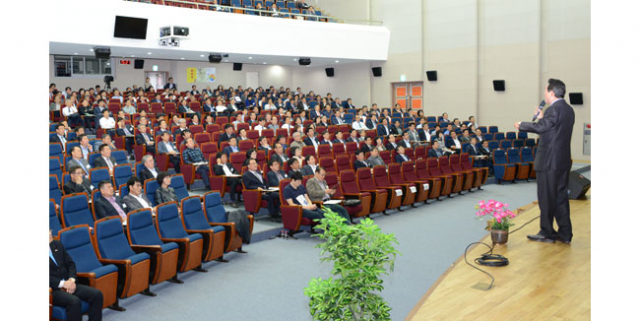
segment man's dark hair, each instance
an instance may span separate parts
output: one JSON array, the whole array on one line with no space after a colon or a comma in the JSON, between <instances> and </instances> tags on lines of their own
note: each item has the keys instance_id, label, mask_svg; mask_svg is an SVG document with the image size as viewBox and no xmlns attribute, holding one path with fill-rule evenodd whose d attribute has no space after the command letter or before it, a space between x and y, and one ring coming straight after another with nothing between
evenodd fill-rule
<instances>
[{"instance_id":1,"label":"man's dark hair","mask_svg":"<svg viewBox=\"0 0 640 321\"><path fill-rule=\"evenodd\" d=\"M136 182L140 182L138 183L142 184L142 182L140 178L134 175L135 176L130 177L126 184L126 185L130 192L131 190L131 186L135 185Z\"/></svg>"},{"instance_id":2,"label":"man's dark hair","mask_svg":"<svg viewBox=\"0 0 640 321\"><path fill-rule=\"evenodd\" d=\"M372 140L372 137L370 136L366 136L365 141L368 140Z\"/></svg>"},{"instance_id":3,"label":"man's dark hair","mask_svg":"<svg viewBox=\"0 0 640 321\"><path fill-rule=\"evenodd\" d=\"M268 163L268 167L271 167L274 163L278 163L279 165L279 163L275 158L271 158L273 159L270 159Z\"/></svg>"},{"instance_id":4,"label":"man's dark hair","mask_svg":"<svg viewBox=\"0 0 640 321\"><path fill-rule=\"evenodd\" d=\"M58 123L56 126L56 132L60 127L64 127L62 128L66 127L61 123Z\"/></svg>"},{"instance_id":5,"label":"man's dark hair","mask_svg":"<svg viewBox=\"0 0 640 321\"><path fill-rule=\"evenodd\" d=\"M349 131L349 135L350 134L355 131L357 132L357 130L356 129L352 129Z\"/></svg>"},{"instance_id":6,"label":"man's dark hair","mask_svg":"<svg viewBox=\"0 0 640 321\"><path fill-rule=\"evenodd\" d=\"M68 171L69 174L73 173L78 169L83 169L80 166L74 165L70 167ZM73 146L76 147L78 146Z\"/></svg>"},{"instance_id":7,"label":"man's dark hair","mask_svg":"<svg viewBox=\"0 0 640 321\"><path fill-rule=\"evenodd\" d=\"M106 144L101 144L99 147L99 152L102 152L104 148L108 148L109 146Z\"/></svg>"},{"instance_id":8,"label":"man's dark hair","mask_svg":"<svg viewBox=\"0 0 640 321\"><path fill-rule=\"evenodd\" d=\"M310 154L306 156L305 157L305 161L308 163L311 157L314 157L315 159L315 155L311 154Z\"/></svg>"},{"instance_id":9,"label":"man's dark hair","mask_svg":"<svg viewBox=\"0 0 640 321\"><path fill-rule=\"evenodd\" d=\"M76 145L72 146L69 152L72 153L73 153L74 149L76 148L80 148L80 146L79 145Z\"/></svg>"},{"instance_id":10,"label":"man's dark hair","mask_svg":"<svg viewBox=\"0 0 640 321\"><path fill-rule=\"evenodd\" d=\"M549 91L553 91L554 95L558 98L564 98L566 90L566 86L565 85L561 80L555 79L549 79L548 82L548 89Z\"/></svg>"},{"instance_id":11,"label":"man's dark hair","mask_svg":"<svg viewBox=\"0 0 640 321\"><path fill-rule=\"evenodd\" d=\"M157 179L156 178L157 182L161 187L163 181L165 177L170 176L169 172L163 171L159 173L158 172Z\"/></svg>"},{"instance_id":12,"label":"man's dark hair","mask_svg":"<svg viewBox=\"0 0 640 321\"><path fill-rule=\"evenodd\" d=\"M57 85L55 83L51 83L49 87L50 88L54 87Z\"/></svg>"},{"instance_id":13,"label":"man's dark hair","mask_svg":"<svg viewBox=\"0 0 640 321\"><path fill-rule=\"evenodd\" d=\"M184 138L184 137L187 132L190 133L191 133L191 131L187 129L185 129L185 130L181 132L181 136Z\"/></svg>"},{"instance_id":14,"label":"man's dark hair","mask_svg":"<svg viewBox=\"0 0 640 321\"><path fill-rule=\"evenodd\" d=\"M88 136L86 134L82 134L78 136L78 141L82 141L83 138Z\"/></svg>"},{"instance_id":15,"label":"man's dark hair","mask_svg":"<svg viewBox=\"0 0 640 321\"><path fill-rule=\"evenodd\" d=\"M170 132L166 131L165 130L162 134L162 136L167 135L171 135Z\"/></svg>"},{"instance_id":16,"label":"man's dark hair","mask_svg":"<svg viewBox=\"0 0 640 321\"><path fill-rule=\"evenodd\" d=\"M301 149L297 146L292 146L291 148L290 146L291 154L291 155L295 155L295 152L299 149Z\"/></svg>"},{"instance_id":17,"label":"man's dark hair","mask_svg":"<svg viewBox=\"0 0 640 321\"><path fill-rule=\"evenodd\" d=\"M470 138L470 141L476 140L477 142L477 138L474 136Z\"/></svg>"},{"instance_id":18,"label":"man's dark hair","mask_svg":"<svg viewBox=\"0 0 640 321\"><path fill-rule=\"evenodd\" d=\"M322 167L321 166L317 166L315 172L315 173L319 173L323 170L327 171Z\"/></svg>"},{"instance_id":19,"label":"man's dark hair","mask_svg":"<svg viewBox=\"0 0 640 321\"><path fill-rule=\"evenodd\" d=\"M471 117L470 115L468 119L471 120L471 118L474 118L473 114Z\"/></svg>"},{"instance_id":20,"label":"man's dark hair","mask_svg":"<svg viewBox=\"0 0 640 321\"><path fill-rule=\"evenodd\" d=\"M290 158L287 162L289 166L293 166L291 165L295 162L297 162L299 161L295 158Z\"/></svg>"},{"instance_id":21,"label":"man's dark hair","mask_svg":"<svg viewBox=\"0 0 640 321\"><path fill-rule=\"evenodd\" d=\"M111 181L107 180L102 180L104 181L99 182L98 189L101 190L103 186L107 185L111 185Z\"/></svg>"},{"instance_id":22,"label":"man's dark hair","mask_svg":"<svg viewBox=\"0 0 640 321\"><path fill-rule=\"evenodd\" d=\"M292 182L293 180L297 180L299 181L303 179L303 176L301 172L295 172L291 174L291 178Z\"/></svg>"},{"instance_id":23,"label":"man's dark hair","mask_svg":"<svg viewBox=\"0 0 640 321\"><path fill-rule=\"evenodd\" d=\"M221 155L225 155L227 154L221 151L220 151L216 153L216 159L219 159L223 156Z\"/></svg>"},{"instance_id":24,"label":"man's dark hair","mask_svg":"<svg viewBox=\"0 0 640 321\"><path fill-rule=\"evenodd\" d=\"M364 153L365 152L361 149L359 149L355 151L355 155L357 156Z\"/></svg>"},{"instance_id":25,"label":"man's dark hair","mask_svg":"<svg viewBox=\"0 0 640 321\"><path fill-rule=\"evenodd\" d=\"M231 124L226 124L224 127L225 130L229 128L233 128L233 125Z\"/></svg>"}]
</instances>

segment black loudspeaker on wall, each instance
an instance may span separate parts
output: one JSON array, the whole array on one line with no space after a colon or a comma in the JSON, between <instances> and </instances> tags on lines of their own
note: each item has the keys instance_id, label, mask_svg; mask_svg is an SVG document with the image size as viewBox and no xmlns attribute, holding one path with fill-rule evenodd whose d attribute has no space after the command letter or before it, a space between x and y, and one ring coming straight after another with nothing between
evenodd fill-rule
<instances>
[{"instance_id":1,"label":"black loudspeaker on wall","mask_svg":"<svg viewBox=\"0 0 640 321\"><path fill-rule=\"evenodd\" d=\"M144 60L142 59L135 59L134 62L134 69L143 69L144 67Z\"/></svg>"},{"instance_id":2,"label":"black loudspeaker on wall","mask_svg":"<svg viewBox=\"0 0 640 321\"><path fill-rule=\"evenodd\" d=\"M241 71L242 69L243 64L241 63L234 63L233 66L233 70L236 71Z\"/></svg>"},{"instance_id":3,"label":"black loudspeaker on wall","mask_svg":"<svg viewBox=\"0 0 640 321\"><path fill-rule=\"evenodd\" d=\"M426 73L428 81L437 81L437 71L426 71Z\"/></svg>"},{"instance_id":4,"label":"black loudspeaker on wall","mask_svg":"<svg viewBox=\"0 0 640 321\"><path fill-rule=\"evenodd\" d=\"M325 68L325 70L327 77L333 77L334 75L334 68Z\"/></svg>"},{"instance_id":5,"label":"black loudspeaker on wall","mask_svg":"<svg viewBox=\"0 0 640 321\"><path fill-rule=\"evenodd\" d=\"M571 106L572 105L582 105L583 103L583 94L581 93L569 93L569 98Z\"/></svg>"},{"instance_id":6,"label":"black loudspeaker on wall","mask_svg":"<svg viewBox=\"0 0 640 321\"><path fill-rule=\"evenodd\" d=\"M376 77L381 77L382 75L382 68L380 67L373 67L372 70L373 76Z\"/></svg>"},{"instance_id":7,"label":"black loudspeaker on wall","mask_svg":"<svg viewBox=\"0 0 640 321\"><path fill-rule=\"evenodd\" d=\"M584 199L586 193L590 188L591 183L589 179L588 179L579 173L575 171L571 171L569 178L569 186L568 184L569 192L569 198L574 200L579 199Z\"/></svg>"},{"instance_id":8,"label":"black loudspeaker on wall","mask_svg":"<svg viewBox=\"0 0 640 321\"><path fill-rule=\"evenodd\" d=\"M493 86L495 91L505 91L505 80L493 80Z\"/></svg>"}]
</instances>

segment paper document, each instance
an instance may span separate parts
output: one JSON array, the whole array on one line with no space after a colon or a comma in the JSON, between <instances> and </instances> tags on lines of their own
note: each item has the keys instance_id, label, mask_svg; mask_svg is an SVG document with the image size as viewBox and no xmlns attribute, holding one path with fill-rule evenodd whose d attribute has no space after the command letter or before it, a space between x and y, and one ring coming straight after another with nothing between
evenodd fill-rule
<instances>
[{"instance_id":1,"label":"paper document","mask_svg":"<svg viewBox=\"0 0 640 321\"><path fill-rule=\"evenodd\" d=\"M416 193L417 191L416 187L414 186L410 186L410 189L412 193Z\"/></svg>"},{"instance_id":2,"label":"paper document","mask_svg":"<svg viewBox=\"0 0 640 321\"><path fill-rule=\"evenodd\" d=\"M396 191L396 195L398 196L402 196L403 194L402 190L401 189L397 189Z\"/></svg>"},{"instance_id":3,"label":"paper document","mask_svg":"<svg viewBox=\"0 0 640 321\"><path fill-rule=\"evenodd\" d=\"M427 184L423 184L423 189L425 190L429 190L429 185Z\"/></svg>"},{"instance_id":4,"label":"paper document","mask_svg":"<svg viewBox=\"0 0 640 321\"><path fill-rule=\"evenodd\" d=\"M338 204L339 204L343 201L341 200L330 200L323 202L323 204L327 205Z\"/></svg>"}]
</instances>

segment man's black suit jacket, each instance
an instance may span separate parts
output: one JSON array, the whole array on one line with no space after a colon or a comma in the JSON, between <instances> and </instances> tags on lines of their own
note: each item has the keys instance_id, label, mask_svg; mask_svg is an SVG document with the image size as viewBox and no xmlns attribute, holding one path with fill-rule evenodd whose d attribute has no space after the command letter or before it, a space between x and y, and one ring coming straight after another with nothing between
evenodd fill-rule
<instances>
[{"instance_id":1,"label":"man's black suit jacket","mask_svg":"<svg viewBox=\"0 0 640 321\"><path fill-rule=\"evenodd\" d=\"M177 85L174 83L168 83L166 84L165 84L164 88L165 90L170 89L176 89L177 91Z\"/></svg>"},{"instance_id":2,"label":"man's black suit jacket","mask_svg":"<svg viewBox=\"0 0 640 321\"><path fill-rule=\"evenodd\" d=\"M312 142L311 138L307 137L305 138L304 138L303 142L304 142L306 146L314 146L313 142ZM315 142L319 145L320 144L318 140L317 141L317 137L314 137Z\"/></svg>"},{"instance_id":3,"label":"man's black suit jacket","mask_svg":"<svg viewBox=\"0 0 640 321\"><path fill-rule=\"evenodd\" d=\"M478 156L480 155L480 151L478 147L470 144L466 149L465 152L469 154L471 156ZM474 148L475 146L475 150Z\"/></svg>"},{"instance_id":4,"label":"man's black suit jacket","mask_svg":"<svg viewBox=\"0 0 640 321\"><path fill-rule=\"evenodd\" d=\"M359 168L370 167L369 164L363 161L356 160L354 163L354 169L356 172Z\"/></svg>"},{"instance_id":5,"label":"man's black suit jacket","mask_svg":"<svg viewBox=\"0 0 640 321\"><path fill-rule=\"evenodd\" d=\"M396 143L393 143L395 144L395 148L394 145L391 145L393 144L389 142L385 147L388 149L386 150L394 150L398 148L396 147L400 146Z\"/></svg>"},{"instance_id":6,"label":"man's black suit jacket","mask_svg":"<svg viewBox=\"0 0 640 321\"><path fill-rule=\"evenodd\" d=\"M98 156L94 161L94 164L92 164L94 168L103 167L108 167L107 163L106 162L102 156ZM114 167L117 165L117 164L114 157L110 156L112 157L109 158Z\"/></svg>"},{"instance_id":7,"label":"man's black suit jacket","mask_svg":"<svg viewBox=\"0 0 640 321\"><path fill-rule=\"evenodd\" d=\"M220 165L218 164L214 165L213 169L216 176L224 176L225 174L224 169L221 167L226 165L229 170L230 170L232 174L239 174L235 168L231 165L232 164L228 162L224 165Z\"/></svg>"},{"instance_id":8,"label":"man's black suit jacket","mask_svg":"<svg viewBox=\"0 0 640 321\"><path fill-rule=\"evenodd\" d=\"M53 143L61 143L63 146L62 146L64 149L64 143L63 145L62 142L59 136L57 134L55 135L54 135L50 137L50 141L48 142ZM67 142L69 141L68 139ZM66 140L66 137L65 138Z\"/></svg>"},{"instance_id":9,"label":"man's black suit jacket","mask_svg":"<svg viewBox=\"0 0 640 321\"><path fill-rule=\"evenodd\" d=\"M399 145L402 146L406 148L411 148L411 145L409 141L408 143L403 139L398 142Z\"/></svg>"},{"instance_id":10,"label":"man's black suit jacket","mask_svg":"<svg viewBox=\"0 0 640 321\"><path fill-rule=\"evenodd\" d=\"M432 148L430 149L429 149L428 153L428 157L431 157L438 158L441 156L438 156L436 151Z\"/></svg>"},{"instance_id":11,"label":"man's black suit jacket","mask_svg":"<svg viewBox=\"0 0 640 321\"><path fill-rule=\"evenodd\" d=\"M246 171L242 176L243 183L246 189L255 189L260 188L265 189L269 188L265 185L264 181L264 179L262 176L262 182L251 172L250 171Z\"/></svg>"},{"instance_id":12,"label":"man's black suit jacket","mask_svg":"<svg viewBox=\"0 0 640 321\"><path fill-rule=\"evenodd\" d=\"M575 114L573 108L563 99L559 99L552 104L543 114L543 118L536 122L522 122L519 127L519 131L537 133L540 137L535 158L534 170L537 172L546 171L569 170L571 167L571 140L573 128L575 120Z\"/></svg>"},{"instance_id":13,"label":"man's black suit jacket","mask_svg":"<svg viewBox=\"0 0 640 321\"><path fill-rule=\"evenodd\" d=\"M154 139L151 135L147 133L143 134L141 133L137 133L139 134L135 135L136 144L139 145L146 145L146 142L143 135L146 135L147 139L149 139L149 141L154 142Z\"/></svg>"},{"instance_id":14,"label":"man's black suit jacket","mask_svg":"<svg viewBox=\"0 0 640 321\"><path fill-rule=\"evenodd\" d=\"M75 264L70 255L66 251L60 241L55 240L50 243L50 248L56 262L54 262L50 257L49 262L50 278L50 288L54 291L60 291L59 284L61 280L67 280L70 278L77 278L77 272Z\"/></svg>"},{"instance_id":15,"label":"man's black suit jacket","mask_svg":"<svg viewBox=\"0 0 640 321\"><path fill-rule=\"evenodd\" d=\"M268 183L270 187L279 187L279 181L277 176L275 172L271 171L267 173L267 175ZM282 177L286 178L288 177L284 171L283 170L279 170L279 172L282 176Z\"/></svg>"},{"instance_id":16,"label":"man's black suit jacket","mask_svg":"<svg viewBox=\"0 0 640 321\"><path fill-rule=\"evenodd\" d=\"M225 132L220 135L219 142L218 142L219 144L225 141L229 141L231 137L236 137L235 133L233 133L230 135L229 135Z\"/></svg>"},{"instance_id":17,"label":"man's black suit jacket","mask_svg":"<svg viewBox=\"0 0 640 321\"><path fill-rule=\"evenodd\" d=\"M119 216L117 210L112 206L110 202L105 199L105 198L101 196L96 199L94 204L96 213L95 214L98 220L110 216ZM124 208L122 200L119 196L115 196L115 201L124 211Z\"/></svg>"},{"instance_id":18,"label":"man's black suit jacket","mask_svg":"<svg viewBox=\"0 0 640 321\"><path fill-rule=\"evenodd\" d=\"M71 181L67 182L63 187L65 194L85 193L87 193L87 195L91 195L91 184L88 179L84 178L82 184L76 184L75 182Z\"/></svg>"},{"instance_id":19,"label":"man's black suit jacket","mask_svg":"<svg viewBox=\"0 0 640 321\"><path fill-rule=\"evenodd\" d=\"M148 179L155 179L155 178L151 172L146 166L142 166L142 170L140 174L140 178L143 182L147 180ZM156 173L160 173L159 169L157 167L153 168L155 169Z\"/></svg>"}]
</instances>

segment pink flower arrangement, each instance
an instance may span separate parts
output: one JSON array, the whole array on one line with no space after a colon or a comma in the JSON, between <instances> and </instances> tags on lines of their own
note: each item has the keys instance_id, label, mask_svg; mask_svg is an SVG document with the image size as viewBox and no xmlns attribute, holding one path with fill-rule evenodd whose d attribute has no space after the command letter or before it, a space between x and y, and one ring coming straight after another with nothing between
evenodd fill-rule
<instances>
[{"instance_id":1,"label":"pink flower arrangement","mask_svg":"<svg viewBox=\"0 0 640 321\"><path fill-rule=\"evenodd\" d=\"M493 200L487 201L480 201L475 207L476 211L476 218L481 219L485 217L490 217L491 227L492 229L507 230L514 224L510 223L510 219L514 219L517 214L508 209L509 204Z\"/></svg>"}]
</instances>

